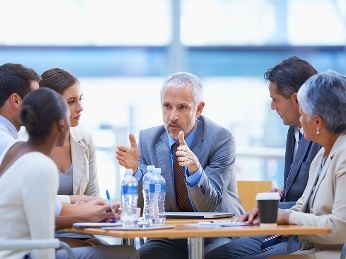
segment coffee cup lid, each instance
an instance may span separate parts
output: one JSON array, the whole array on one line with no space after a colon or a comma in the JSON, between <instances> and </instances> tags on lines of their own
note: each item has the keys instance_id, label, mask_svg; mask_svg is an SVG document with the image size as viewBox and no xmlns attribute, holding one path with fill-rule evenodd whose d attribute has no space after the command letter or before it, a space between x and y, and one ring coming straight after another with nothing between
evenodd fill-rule
<instances>
[{"instance_id":1,"label":"coffee cup lid","mask_svg":"<svg viewBox=\"0 0 346 259\"><path fill-rule=\"evenodd\" d=\"M280 196L278 192L265 192L261 193L257 193L256 198L258 200L268 200L266 199L273 200L280 200Z\"/></svg>"}]
</instances>

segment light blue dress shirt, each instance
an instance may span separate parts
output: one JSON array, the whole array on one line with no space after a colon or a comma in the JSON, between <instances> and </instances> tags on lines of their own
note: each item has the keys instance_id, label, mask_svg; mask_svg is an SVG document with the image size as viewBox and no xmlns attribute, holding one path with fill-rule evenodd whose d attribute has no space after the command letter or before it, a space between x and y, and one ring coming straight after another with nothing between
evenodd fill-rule
<instances>
[{"instance_id":1,"label":"light blue dress shirt","mask_svg":"<svg viewBox=\"0 0 346 259\"><path fill-rule=\"evenodd\" d=\"M202 175L202 169L200 166L197 171L193 174L189 176L187 167L186 169L185 167L185 180L188 186L190 187L194 187L199 181ZM189 149L193 141L198 126L196 126L194 130L185 138L185 141ZM138 168L134 176L138 181L139 182L141 182L143 177L143 172ZM175 141L169 134L168 137L168 144L171 150L173 143L174 145ZM171 151L171 155L172 173L174 171L173 169L174 155L172 151Z\"/></svg>"}]
</instances>

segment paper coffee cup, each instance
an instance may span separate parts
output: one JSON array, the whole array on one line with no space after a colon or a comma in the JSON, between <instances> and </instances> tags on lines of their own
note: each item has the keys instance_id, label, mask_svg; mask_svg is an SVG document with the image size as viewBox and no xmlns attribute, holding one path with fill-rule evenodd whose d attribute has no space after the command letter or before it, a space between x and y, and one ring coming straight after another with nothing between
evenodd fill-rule
<instances>
[{"instance_id":1,"label":"paper coffee cup","mask_svg":"<svg viewBox=\"0 0 346 259\"><path fill-rule=\"evenodd\" d=\"M279 193L275 192L268 192L264 193L258 193L256 196L257 203L258 205L260 224L261 227L269 227L276 226L277 224L278 208L280 197Z\"/></svg>"}]
</instances>

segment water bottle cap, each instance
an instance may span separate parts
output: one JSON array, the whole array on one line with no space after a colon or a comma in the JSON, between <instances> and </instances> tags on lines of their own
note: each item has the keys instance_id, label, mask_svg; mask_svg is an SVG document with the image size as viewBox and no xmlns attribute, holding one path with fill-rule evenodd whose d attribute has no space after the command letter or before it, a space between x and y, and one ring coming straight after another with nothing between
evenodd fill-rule
<instances>
[{"instance_id":1,"label":"water bottle cap","mask_svg":"<svg viewBox=\"0 0 346 259\"><path fill-rule=\"evenodd\" d=\"M125 175L129 174L133 175L133 170L131 169L126 169L125 171Z\"/></svg>"},{"instance_id":2,"label":"water bottle cap","mask_svg":"<svg viewBox=\"0 0 346 259\"><path fill-rule=\"evenodd\" d=\"M161 168L154 168L153 172L156 173L161 174Z\"/></svg>"},{"instance_id":3,"label":"water bottle cap","mask_svg":"<svg viewBox=\"0 0 346 259\"><path fill-rule=\"evenodd\" d=\"M153 165L147 165L147 171L152 170L156 167Z\"/></svg>"}]
</instances>

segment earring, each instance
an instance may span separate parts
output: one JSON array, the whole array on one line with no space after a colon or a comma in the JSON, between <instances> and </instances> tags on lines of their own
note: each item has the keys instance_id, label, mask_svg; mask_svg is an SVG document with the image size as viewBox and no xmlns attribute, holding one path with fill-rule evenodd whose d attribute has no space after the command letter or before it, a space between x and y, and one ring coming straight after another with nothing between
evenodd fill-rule
<instances>
[{"instance_id":1,"label":"earring","mask_svg":"<svg viewBox=\"0 0 346 259\"><path fill-rule=\"evenodd\" d=\"M320 133L318 128L316 128L316 134L319 135L319 133Z\"/></svg>"}]
</instances>

